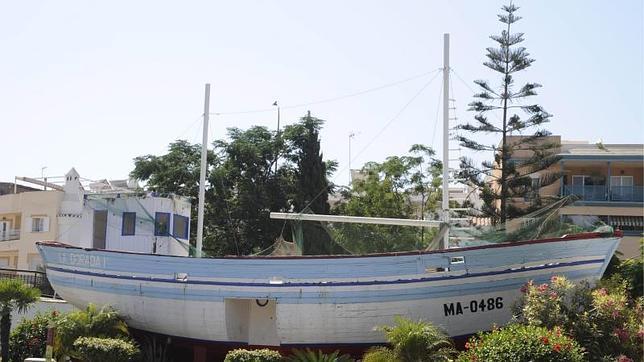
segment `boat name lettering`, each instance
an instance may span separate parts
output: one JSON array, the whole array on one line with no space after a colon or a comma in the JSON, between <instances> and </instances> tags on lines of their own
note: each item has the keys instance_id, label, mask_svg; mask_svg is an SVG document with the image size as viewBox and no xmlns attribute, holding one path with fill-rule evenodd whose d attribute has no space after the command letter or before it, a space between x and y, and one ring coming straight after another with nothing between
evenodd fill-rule
<instances>
[{"instance_id":1,"label":"boat name lettering","mask_svg":"<svg viewBox=\"0 0 644 362\"><path fill-rule=\"evenodd\" d=\"M95 255L90 255L75 253L61 253L59 255L60 263L65 264L76 266L91 267L105 267L105 262L103 257Z\"/></svg>"},{"instance_id":2,"label":"boat name lettering","mask_svg":"<svg viewBox=\"0 0 644 362\"><path fill-rule=\"evenodd\" d=\"M464 302L446 303L443 305L444 309L444 316L451 316L463 314L466 312L474 313L490 311L497 309L502 309L504 305L502 297L491 298L476 300L472 300L468 302Z\"/></svg>"}]
</instances>

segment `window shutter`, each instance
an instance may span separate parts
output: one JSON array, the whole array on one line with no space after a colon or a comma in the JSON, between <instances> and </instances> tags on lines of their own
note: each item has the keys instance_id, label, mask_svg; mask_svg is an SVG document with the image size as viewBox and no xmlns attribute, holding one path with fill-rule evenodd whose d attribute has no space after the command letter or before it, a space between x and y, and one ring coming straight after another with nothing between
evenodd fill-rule
<instances>
[{"instance_id":1,"label":"window shutter","mask_svg":"<svg viewBox=\"0 0 644 362\"><path fill-rule=\"evenodd\" d=\"M43 223L42 232L48 232L49 230L49 217L47 216L43 216L42 219L43 219Z\"/></svg>"}]
</instances>

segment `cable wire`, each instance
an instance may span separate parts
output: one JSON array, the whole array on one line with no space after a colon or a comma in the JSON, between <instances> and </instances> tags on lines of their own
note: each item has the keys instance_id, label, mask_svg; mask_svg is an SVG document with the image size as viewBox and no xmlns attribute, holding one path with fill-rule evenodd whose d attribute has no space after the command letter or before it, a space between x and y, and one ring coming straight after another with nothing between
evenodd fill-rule
<instances>
[{"instance_id":1,"label":"cable wire","mask_svg":"<svg viewBox=\"0 0 644 362\"><path fill-rule=\"evenodd\" d=\"M283 110L306 107L307 106L332 102L359 96L395 86L417 79L430 75L441 68L435 70L426 72L379 86L356 92L339 96L313 101L291 105L283 106L279 108ZM224 112L216 112L210 114L212 115L229 115L248 114L259 113L274 112L276 107L268 108L252 110L248 110Z\"/></svg>"}]
</instances>

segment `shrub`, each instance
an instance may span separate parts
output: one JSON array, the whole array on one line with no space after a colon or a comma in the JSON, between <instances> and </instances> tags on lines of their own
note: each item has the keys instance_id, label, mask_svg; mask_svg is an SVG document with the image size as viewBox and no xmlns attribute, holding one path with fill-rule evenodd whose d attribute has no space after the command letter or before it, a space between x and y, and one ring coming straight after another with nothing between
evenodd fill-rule
<instances>
[{"instance_id":1,"label":"shrub","mask_svg":"<svg viewBox=\"0 0 644 362\"><path fill-rule=\"evenodd\" d=\"M326 354L318 350L317 352L308 348L305 350L292 350L292 355L287 358L286 361L291 362L352 362L355 360L348 355L340 355L340 352L337 350L329 354Z\"/></svg>"},{"instance_id":2,"label":"shrub","mask_svg":"<svg viewBox=\"0 0 644 362\"><path fill-rule=\"evenodd\" d=\"M120 339L110 338L84 337L80 337L72 344L75 350L81 360L89 362L126 362L134 360L139 354L139 348L132 342Z\"/></svg>"},{"instance_id":3,"label":"shrub","mask_svg":"<svg viewBox=\"0 0 644 362\"><path fill-rule=\"evenodd\" d=\"M522 290L525 294L514 310L518 321L531 326L542 326L550 329L560 326L565 333L573 338L588 352L587 357L592 361L613 360L623 355L637 361L642 361L642 342L644 341L643 298L634 301L628 298L626 282L610 284L610 288L600 288L593 290L586 284L575 286L564 278L554 276L549 284L536 285L529 282Z\"/></svg>"},{"instance_id":4,"label":"shrub","mask_svg":"<svg viewBox=\"0 0 644 362\"><path fill-rule=\"evenodd\" d=\"M373 362L378 361L447 361L454 353L451 340L440 330L436 327L429 323L421 321L414 321L398 316L395 320L396 326L385 326L380 328L385 334L387 340L391 346L391 349L384 347L377 347L369 349L364 356L364 360Z\"/></svg>"},{"instance_id":5,"label":"shrub","mask_svg":"<svg viewBox=\"0 0 644 362\"><path fill-rule=\"evenodd\" d=\"M24 319L16 325L15 329L11 332L10 339L10 361L15 362L21 362L30 357L39 357L44 356L46 347L47 330L49 326L53 326L59 315L56 311L46 314L37 314L31 319Z\"/></svg>"},{"instance_id":6,"label":"shrub","mask_svg":"<svg viewBox=\"0 0 644 362\"><path fill-rule=\"evenodd\" d=\"M511 361L517 362L530 361L536 362L557 361L583 361L584 357L581 349L576 342L562 333L560 329L556 328L552 330L542 327L517 324L511 324L504 328L485 333L481 333L469 340L465 346L467 350L459 355L458 361L502 362Z\"/></svg>"},{"instance_id":7,"label":"shrub","mask_svg":"<svg viewBox=\"0 0 644 362\"><path fill-rule=\"evenodd\" d=\"M282 357L279 352L268 349L247 350L243 349L236 349L227 353L227 354L224 360L226 362L278 362L282 361Z\"/></svg>"},{"instance_id":8,"label":"shrub","mask_svg":"<svg viewBox=\"0 0 644 362\"><path fill-rule=\"evenodd\" d=\"M57 360L63 360L64 356L76 357L76 352L72 344L80 337L125 338L129 335L126 325L119 316L118 313L109 307L98 308L91 304L84 310L71 312L61 316L56 323L56 329L54 349L54 353Z\"/></svg>"}]
</instances>

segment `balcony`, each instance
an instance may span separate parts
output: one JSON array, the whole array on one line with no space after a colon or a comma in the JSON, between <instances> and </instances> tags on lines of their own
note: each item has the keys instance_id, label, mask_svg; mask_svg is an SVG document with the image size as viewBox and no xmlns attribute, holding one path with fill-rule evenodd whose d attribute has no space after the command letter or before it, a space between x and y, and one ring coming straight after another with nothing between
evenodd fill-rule
<instances>
[{"instance_id":1,"label":"balcony","mask_svg":"<svg viewBox=\"0 0 644 362\"><path fill-rule=\"evenodd\" d=\"M598 201L621 202L644 202L644 186L617 186L609 187L605 185L582 185L577 186L565 185L563 191L563 196L574 195L585 201Z\"/></svg>"},{"instance_id":2,"label":"balcony","mask_svg":"<svg viewBox=\"0 0 644 362\"><path fill-rule=\"evenodd\" d=\"M8 230L4 230L0 231L0 241L5 241L16 240L20 239L20 230L18 229L6 229Z\"/></svg>"}]
</instances>

